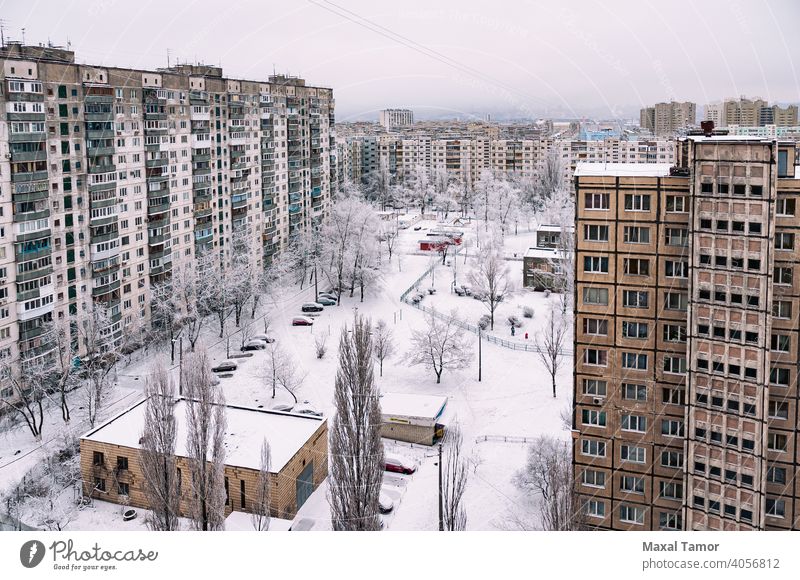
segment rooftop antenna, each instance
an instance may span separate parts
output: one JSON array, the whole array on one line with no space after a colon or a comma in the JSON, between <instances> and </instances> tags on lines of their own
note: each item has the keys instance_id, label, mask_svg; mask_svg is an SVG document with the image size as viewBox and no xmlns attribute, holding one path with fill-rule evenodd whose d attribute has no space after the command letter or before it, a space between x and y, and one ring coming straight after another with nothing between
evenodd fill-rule
<instances>
[{"instance_id":1,"label":"rooftop antenna","mask_svg":"<svg viewBox=\"0 0 800 580\"><path fill-rule=\"evenodd\" d=\"M4 33L4 29L5 21L6 20L0 19L0 43L2 43L2 46L5 47Z\"/></svg>"},{"instance_id":2,"label":"rooftop antenna","mask_svg":"<svg viewBox=\"0 0 800 580\"><path fill-rule=\"evenodd\" d=\"M22 44L25 45L25 32L26 30L24 26L21 30L22 32Z\"/></svg>"},{"instance_id":3,"label":"rooftop antenna","mask_svg":"<svg viewBox=\"0 0 800 580\"><path fill-rule=\"evenodd\" d=\"M168 69L170 66L170 49L168 48L166 49L167 53L167 57Z\"/></svg>"}]
</instances>

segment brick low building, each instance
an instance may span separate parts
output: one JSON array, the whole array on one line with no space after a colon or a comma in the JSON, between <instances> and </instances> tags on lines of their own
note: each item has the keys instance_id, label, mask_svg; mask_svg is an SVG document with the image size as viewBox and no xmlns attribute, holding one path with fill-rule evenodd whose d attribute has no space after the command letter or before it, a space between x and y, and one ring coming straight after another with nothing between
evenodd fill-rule
<instances>
[{"instance_id":1,"label":"brick low building","mask_svg":"<svg viewBox=\"0 0 800 580\"><path fill-rule=\"evenodd\" d=\"M441 422L447 402L447 397L409 394L393 394L387 393L382 395L381 400L382 422L382 436L386 438L420 444L432 445L444 436L444 426Z\"/></svg>"},{"instance_id":2,"label":"brick low building","mask_svg":"<svg viewBox=\"0 0 800 580\"><path fill-rule=\"evenodd\" d=\"M227 427L225 434L225 480L227 493L226 516L232 511L252 512L259 477L261 441L266 438L271 448L271 465L270 476L273 482L271 498L271 514L276 517L291 518L303 503L327 476L327 422L324 418L252 408L226 405ZM93 498L148 509L139 453L146 404L143 400L86 434L80 441L80 462L84 494ZM188 516L190 505L188 501L191 491L189 463L186 454L187 427L186 422L186 399L178 399L175 404L177 431L176 455L182 515Z\"/></svg>"}]
</instances>

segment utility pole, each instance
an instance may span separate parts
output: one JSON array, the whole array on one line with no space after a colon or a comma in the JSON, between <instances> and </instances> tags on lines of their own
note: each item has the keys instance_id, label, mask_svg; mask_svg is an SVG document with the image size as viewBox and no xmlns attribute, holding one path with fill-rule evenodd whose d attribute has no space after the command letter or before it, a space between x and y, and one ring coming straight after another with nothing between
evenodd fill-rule
<instances>
[{"instance_id":1,"label":"utility pole","mask_svg":"<svg viewBox=\"0 0 800 580\"><path fill-rule=\"evenodd\" d=\"M439 507L439 531L444 531L443 497L442 480L442 446L441 441L438 445L438 479L439 491L438 495Z\"/></svg>"},{"instance_id":2,"label":"utility pole","mask_svg":"<svg viewBox=\"0 0 800 580\"><path fill-rule=\"evenodd\" d=\"M482 350L481 329L479 325L478 330L478 341L479 339L478 350L479 365L478 372L478 381L481 382L482 378Z\"/></svg>"},{"instance_id":3,"label":"utility pole","mask_svg":"<svg viewBox=\"0 0 800 580\"><path fill-rule=\"evenodd\" d=\"M182 335L179 339L179 395L183 396L182 395L182 361L183 355L182 357L183 352L182 343Z\"/></svg>"}]
</instances>

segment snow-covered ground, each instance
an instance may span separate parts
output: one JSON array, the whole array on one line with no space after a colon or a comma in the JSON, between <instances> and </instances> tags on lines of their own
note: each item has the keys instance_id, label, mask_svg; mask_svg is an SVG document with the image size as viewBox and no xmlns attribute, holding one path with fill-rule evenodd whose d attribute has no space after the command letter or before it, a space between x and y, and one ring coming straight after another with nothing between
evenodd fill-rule
<instances>
[{"instance_id":1,"label":"snow-covered ground","mask_svg":"<svg viewBox=\"0 0 800 580\"><path fill-rule=\"evenodd\" d=\"M429 368L409 366L403 359L413 330L425 328L423 312L400 301L400 296L431 264L430 257L419 255L417 242L426 232L402 229L396 252L388 266L383 253L385 273L380 285L361 302L357 293L352 299L345 294L339 306L327 307L311 327L291 327L291 317L300 314L300 305L313 299L313 286L291 291L279 301L263 306L271 321L270 332L293 359L305 380L296 395L331 417L333 410L333 392L338 340L344 326L351 324L355 313L388 322L398 352L384 363L383 377L376 377L381 392L447 395L448 401L447 418L461 423L466 455L471 458L470 477L465 499L469 530L507 529L512 513L521 518L532 511L531 505L511 481L515 471L523 465L526 451L524 444L477 440L487 436L531 437L547 433L567 438L560 416L571 398L571 361L560 374L558 396L553 399L548 374L535 352L516 351L485 342L482 347L482 382L478 381L477 336L469 335L476 353L468 369L444 372L440 385ZM387 476L387 490L397 499L395 511L385 518L387 530L435 530L438 524L437 468L434 448L398 449L421 463L417 472L410 476ZM293 401L290 395L279 390L275 400L260 377L268 354L256 350L251 357L237 358L239 369L220 381L228 403L267 407ZM0 435L0 489L18 480L37 460L36 443L22 429ZM495 335L511 338L505 319L511 313L517 314L525 326L517 331L516 339L523 340L525 330L532 334L543 317L549 299L540 293L521 292L498 309ZM453 308L472 324L487 311L484 305L469 297L458 297L450 292L454 268L439 265L435 274L436 295L426 297L422 303L446 312ZM119 382L110 396L115 401L106 411L106 416L134 402L141 393L150 363L159 353L152 350L118 371ZM84 514L69 526L73 529L133 529L141 523L117 523L115 517L120 507L111 505L107 510L96 507L97 515ZM209 321L202 338L214 363L227 359L225 339L218 339L218 325ZM533 235L506 236L506 252L528 247ZM45 439L60 437L60 416L56 407L45 429ZM326 337L328 352L322 360L315 357L315 338ZM509 260L512 280L520 287L522 262ZM475 248L474 225L464 226L468 254ZM466 270L463 255L458 255L457 277L466 281ZM522 318L522 304L534 307L534 319ZM237 354L241 338L235 335L230 340L231 354ZM323 493L315 511L327 509ZM436 222L420 222L420 227L435 228ZM263 324L256 320L254 332L263 331ZM170 353L162 346L160 357ZM315 513L309 517L322 518L325 514ZM427 278L420 286L431 285Z\"/></svg>"}]
</instances>

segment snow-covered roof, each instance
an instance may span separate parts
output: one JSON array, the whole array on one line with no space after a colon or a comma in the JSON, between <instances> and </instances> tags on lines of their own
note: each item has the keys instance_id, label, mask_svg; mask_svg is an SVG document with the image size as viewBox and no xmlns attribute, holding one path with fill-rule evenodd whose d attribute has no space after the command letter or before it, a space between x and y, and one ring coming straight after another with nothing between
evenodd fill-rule
<instances>
[{"instance_id":1,"label":"snow-covered roof","mask_svg":"<svg viewBox=\"0 0 800 580\"><path fill-rule=\"evenodd\" d=\"M441 415L447 402L447 396L408 394L384 393L380 400L381 409L384 416L401 417L409 417L434 420Z\"/></svg>"},{"instance_id":2,"label":"snow-covered roof","mask_svg":"<svg viewBox=\"0 0 800 580\"><path fill-rule=\"evenodd\" d=\"M757 141L770 142L774 140L764 136L746 135L688 135L687 139L700 142L712 142L716 141L723 142L750 141Z\"/></svg>"},{"instance_id":3,"label":"snow-covered roof","mask_svg":"<svg viewBox=\"0 0 800 580\"><path fill-rule=\"evenodd\" d=\"M560 233L562 229L562 227L557 225L541 225L539 226L538 226L536 231L539 232L556 232Z\"/></svg>"},{"instance_id":4,"label":"snow-covered roof","mask_svg":"<svg viewBox=\"0 0 800 580\"><path fill-rule=\"evenodd\" d=\"M254 531L252 518L252 514L248 512L232 511L225 520L225 531ZM292 524L292 520L270 517L270 519L268 531L288 531Z\"/></svg>"},{"instance_id":5,"label":"snow-covered roof","mask_svg":"<svg viewBox=\"0 0 800 580\"><path fill-rule=\"evenodd\" d=\"M262 441L265 437L271 447L271 472L278 473L307 442L325 420L319 417L246 407L226 405L227 428L225 433L226 465L254 469L260 469L260 454ZM146 398L85 435L83 439L138 449L144 422ZM187 403L185 399L179 399L174 406L177 430L176 437L176 455L186 457L187 423L186 419Z\"/></svg>"},{"instance_id":6,"label":"snow-covered roof","mask_svg":"<svg viewBox=\"0 0 800 580\"><path fill-rule=\"evenodd\" d=\"M569 252L559 251L555 248L549 248L531 247L526 252L524 256L526 258L562 259L567 258L571 253Z\"/></svg>"},{"instance_id":7,"label":"snow-covered roof","mask_svg":"<svg viewBox=\"0 0 800 580\"><path fill-rule=\"evenodd\" d=\"M578 162L574 174L579 177L584 176L630 176L657 177L668 176L671 164L667 163L590 163Z\"/></svg>"}]
</instances>

